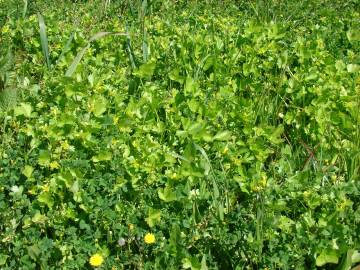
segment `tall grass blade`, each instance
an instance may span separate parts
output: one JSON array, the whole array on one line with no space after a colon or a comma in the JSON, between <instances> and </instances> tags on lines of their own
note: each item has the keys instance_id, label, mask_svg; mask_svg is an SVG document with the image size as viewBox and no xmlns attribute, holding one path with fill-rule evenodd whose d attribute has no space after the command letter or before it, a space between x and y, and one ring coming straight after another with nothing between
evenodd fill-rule
<instances>
[{"instance_id":1,"label":"tall grass blade","mask_svg":"<svg viewBox=\"0 0 360 270\"><path fill-rule=\"evenodd\" d=\"M27 12L28 6L28 0L22 0L24 1L23 14L22 15L24 19L25 17Z\"/></svg>"},{"instance_id":2,"label":"tall grass blade","mask_svg":"<svg viewBox=\"0 0 360 270\"><path fill-rule=\"evenodd\" d=\"M41 45L43 53L48 69L50 69L50 62L48 45L48 41L46 32L46 28L43 16L39 13L38 12L38 16L40 31L40 37Z\"/></svg>"},{"instance_id":3,"label":"tall grass blade","mask_svg":"<svg viewBox=\"0 0 360 270\"><path fill-rule=\"evenodd\" d=\"M147 36L146 30L144 30L143 35L143 42L142 46L143 54L143 61L146 63L148 59L148 51Z\"/></svg>"},{"instance_id":4,"label":"tall grass blade","mask_svg":"<svg viewBox=\"0 0 360 270\"><path fill-rule=\"evenodd\" d=\"M116 35L127 36L127 34L118 32L99 32L95 34L89 39L89 40L87 45L82 49L80 51L76 56L73 61L72 63L67 70L65 74L66 77L71 77L75 71L82 58L91 44L91 42L99 39L106 36L111 35Z\"/></svg>"},{"instance_id":5,"label":"tall grass blade","mask_svg":"<svg viewBox=\"0 0 360 270\"><path fill-rule=\"evenodd\" d=\"M126 45L127 50L131 64L132 68L135 69L136 69L136 66L133 53L131 45L131 41L130 36L131 35L127 34ZM128 34L128 27L126 24L126 31Z\"/></svg>"},{"instance_id":6,"label":"tall grass blade","mask_svg":"<svg viewBox=\"0 0 360 270\"><path fill-rule=\"evenodd\" d=\"M89 44L86 46L77 54L72 63L67 70L65 74L66 77L71 77L75 71L82 58L87 50L90 46L90 44Z\"/></svg>"},{"instance_id":7,"label":"tall grass blade","mask_svg":"<svg viewBox=\"0 0 360 270\"><path fill-rule=\"evenodd\" d=\"M70 48L71 42L73 41L75 34L75 32L73 32L70 36L65 45L61 53L56 62L57 65L60 61L68 51Z\"/></svg>"}]
</instances>

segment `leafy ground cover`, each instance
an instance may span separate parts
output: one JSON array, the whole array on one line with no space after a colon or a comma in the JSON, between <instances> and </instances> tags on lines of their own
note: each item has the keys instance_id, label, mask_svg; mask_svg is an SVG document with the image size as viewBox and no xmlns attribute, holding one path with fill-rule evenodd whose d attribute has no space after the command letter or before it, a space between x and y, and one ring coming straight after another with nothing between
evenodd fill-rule
<instances>
[{"instance_id":1,"label":"leafy ground cover","mask_svg":"<svg viewBox=\"0 0 360 270\"><path fill-rule=\"evenodd\" d=\"M0 0L0 220L0 269L193 269L349 269L360 262L360 207L359 203L360 127L360 6L358 1L189 1L50 1L24 1Z\"/></svg>"}]
</instances>

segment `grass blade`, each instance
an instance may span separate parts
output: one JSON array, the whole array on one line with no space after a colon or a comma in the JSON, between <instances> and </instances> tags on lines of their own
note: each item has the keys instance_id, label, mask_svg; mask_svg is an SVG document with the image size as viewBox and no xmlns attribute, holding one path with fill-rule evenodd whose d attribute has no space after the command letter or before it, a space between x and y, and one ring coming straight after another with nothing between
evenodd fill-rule
<instances>
[{"instance_id":1,"label":"grass blade","mask_svg":"<svg viewBox=\"0 0 360 270\"><path fill-rule=\"evenodd\" d=\"M91 42L99 39L106 36L111 35L116 35L127 36L127 34L118 32L99 32L95 34L89 39L89 40L87 45L82 49L80 51L76 56L73 61L72 63L67 70L65 74L66 77L71 77L75 71L82 58L87 50L90 46Z\"/></svg>"},{"instance_id":2,"label":"grass blade","mask_svg":"<svg viewBox=\"0 0 360 270\"><path fill-rule=\"evenodd\" d=\"M131 65L134 70L136 69L136 65L135 63L133 51L131 45L131 41L130 36L131 35L127 34L127 38L126 43L128 54L131 64ZM128 27L126 24L126 30L128 34Z\"/></svg>"},{"instance_id":3,"label":"grass blade","mask_svg":"<svg viewBox=\"0 0 360 270\"><path fill-rule=\"evenodd\" d=\"M46 32L46 28L43 16L39 13L38 12L38 16L40 31L40 37L41 45L43 53L48 69L50 69L50 61L49 56L48 41Z\"/></svg>"},{"instance_id":4,"label":"grass blade","mask_svg":"<svg viewBox=\"0 0 360 270\"><path fill-rule=\"evenodd\" d=\"M71 43L74 38L75 34L75 32L73 32L70 36L61 53L56 62L57 65L63 57L64 57L65 53L69 50Z\"/></svg>"},{"instance_id":5,"label":"grass blade","mask_svg":"<svg viewBox=\"0 0 360 270\"><path fill-rule=\"evenodd\" d=\"M24 1L23 14L22 15L24 19L25 17L27 12L28 6L28 0L22 0Z\"/></svg>"},{"instance_id":6,"label":"grass blade","mask_svg":"<svg viewBox=\"0 0 360 270\"><path fill-rule=\"evenodd\" d=\"M87 50L90 46L90 44L89 44L85 47L77 54L72 63L67 70L65 74L66 77L71 77L75 71L83 56Z\"/></svg>"}]
</instances>

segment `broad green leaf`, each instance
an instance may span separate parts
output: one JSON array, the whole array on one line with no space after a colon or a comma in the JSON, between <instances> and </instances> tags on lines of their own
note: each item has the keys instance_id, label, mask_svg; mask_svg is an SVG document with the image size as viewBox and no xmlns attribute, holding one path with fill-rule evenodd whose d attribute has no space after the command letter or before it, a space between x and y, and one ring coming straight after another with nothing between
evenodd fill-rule
<instances>
[{"instance_id":1,"label":"broad green leaf","mask_svg":"<svg viewBox=\"0 0 360 270\"><path fill-rule=\"evenodd\" d=\"M351 259L352 263L356 263L360 262L360 252L357 250L355 250L352 255Z\"/></svg>"},{"instance_id":2,"label":"broad green leaf","mask_svg":"<svg viewBox=\"0 0 360 270\"><path fill-rule=\"evenodd\" d=\"M79 192L79 181L77 180L75 181L74 182L71 186L70 189L71 193L72 192L75 194Z\"/></svg>"},{"instance_id":3,"label":"broad green leaf","mask_svg":"<svg viewBox=\"0 0 360 270\"><path fill-rule=\"evenodd\" d=\"M355 30L356 29L352 29L348 31L347 30L346 36L347 34L347 37L350 42L355 41L360 41L360 31L359 29Z\"/></svg>"},{"instance_id":4,"label":"broad green leaf","mask_svg":"<svg viewBox=\"0 0 360 270\"><path fill-rule=\"evenodd\" d=\"M0 254L0 266L5 265L8 257L10 257L8 255L1 253Z\"/></svg>"},{"instance_id":5,"label":"broad green leaf","mask_svg":"<svg viewBox=\"0 0 360 270\"><path fill-rule=\"evenodd\" d=\"M158 189L158 195L160 199L166 202L176 201L176 194L170 186L165 186L167 187Z\"/></svg>"},{"instance_id":6,"label":"broad green leaf","mask_svg":"<svg viewBox=\"0 0 360 270\"><path fill-rule=\"evenodd\" d=\"M335 250L331 250L327 249L328 250L323 250L320 254L316 259L316 266L320 266L319 267L329 263L336 264L338 264L339 261L339 257L336 251Z\"/></svg>"},{"instance_id":7,"label":"broad green leaf","mask_svg":"<svg viewBox=\"0 0 360 270\"><path fill-rule=\"evenodd\" d=\"M107 103L106 99L102 96L97 96L97 97L93 99L93 114L97 117L101 116L107 109Z\"/></svg>"},{"instance_id":8,"label":"broad green leaf","mask_svg":"<svg viewBox=\"0 0 360 270\"><path fill-rule=\"evenodd\" d=\"M14 112L16 116L23 115L26 117L30 117L31 115L32 110L32 106L30 104L26 103L20 103L19 106L18 106L14 108Z\"/></svg>"},{"instance_id":9,"label":"broad green leaf","mask_svg":"<svg viewBox=\"0 0 360 270\"><path fill-rule=\"evenodd\" d=\"M283 125L279 125L272 133L268 138L271 143L275 144L279 144L283 141L281 137L282 133L283 135L284 129Z\"/></svg>"},{"instance_id":10,"label":"broad green leaf","mask_svg":"<svg viewBox=\"0 0 360 270\"><path fill-rule=\"evenodd\" d=\"M157 209L154 209L150 208L148 213L148 217L145 219L149 227L153 227L158 223L160 222L161 216L161 211Z\"/></svg>"},{"instance_id":11,"label":"broad green leaf","mask_svg":"<svg viewBox=\"0 0 360 270\"><path fill-rule=\"evenodd\" d=\"M41 150L38 158L38 163L43 166L48 166L50 164L51 156L49 151L47 150Z\"/></svg>"},{"instance_id":12,"label":"broad green leaf","mask_svg":"<svg viewBox=\"0 0 360 270\"><path fill-rule=\"evenodd\" d=\"M189 77L187 77L186 80L184 88L185 95L189 95L194 93L196 90L196 84L193 78Z\"/></svg>"},{"instance_id":13,"label":"broad green leaf","mask_svg":"<svg viewBox=\"0 0 360 270\"><path fill-rule=\"evenodd\" d=\"M230 139L231 137L231 132L229 131L221 131L217 133L213 138L213 140L226 141Z\"/></svg>"},{"instance_id":14,"label":"broad green leaf","mask_svg":"<svg viewBox=\"0 0 360 270\"><path fill-rule=\"evenodd\" d=\"M33 260L37 260L37 259L41 253L41 251L38 246L39 245L35 244L31 246L28 246L27 248L28 254Z\"/></svg>"},{"instance_id":15,"label":"broad green leaf","mask_svg":"<svg viewBox=\"0 0 360 270\"><path fill-rule=\"evenodd\" d=\"M42 224L46 222L47 218L44 214L43 216L38 210L32 218L32 222L40 224L41 222Z\"/></svg>"},{"instance_id":16,"label":"broad green leaf","mask_svg":"<svg viewBox=\"0 0 360 270\"><path fill-rule=\"evenodd\" d=\"M208 268L206 262L206 257L207 256L203 255L201 263L201 270L208 270Z\"/></svg>"},{"instance_id":17,"label":"broad green leaf","mask_svg":"<svg viewBox=\"0 0 360 270\"><path fill-rule=\"evenodd\" d=\"M360 69L360 65L354 64L348 64L347 67L347 71L350 73L354 73L359 71Z\"/></svg>"},{"instance_id":18,"label":"broad green leaf","mask_svg":"<svg viewBox=\"0 0 360 270\"><path fill-rule=\"evenodd\" d=\"M172 80L177 82L181 84L185 81L184 80L183 76L182 76L178 73L180 73L180 70L177 68L173 70L169 73L169 78Z\"/></svg>"},{"instance_id":19,"label":"broad green leaf","mask_svg":"<svg viewBox=\"0 0 360 270\"><path fill-rule=\"evenodd\" d=\"M26 165L23 170L22 173L24 175L28 178L30 178L34 170L34 168L28 165Z\"/></svg>"},{"instance_id":20,"label":"broad green leaf","mask_svg":"<svg viewBox=\"0 0 360 270\"><path fill-rule=\"evenodd\" d=\"M97 155L92 157L93 162L108 161L112 159L112 155L111 152L107 151L102 151Z\"/></svg>"},{"instance_id":21,"label":"broad green leaf","mask_svg":"<svg viewBox=\"0 0 360 270\"><path fill-rule=\"evenodd\" d=\"M154 62L150 62L142 65L135 71L134 70L134 75L140 78L145 78L150 79L153 75L156 65L156 63Z\"/></svg>"},{"instance_id":22,"label":"broad green leaf","mask_svg":"<svg viewBox=\"0 0 360 270\"><path fill-rule=\"evenodd\" d=\"M346 68L346 64L341 60L337 60L335 63L335 68L336 66L337 71L342 71Z\"/></svg>"},{"instance_id":23,"label":"broad green leaf","mask_svg":"<svg viewBox=\"0 0 360 270\"><path fill-rule=\"evenodd\" d=\"M54 200L49 192L42 192L38 197L38 201L45 204L50 208L53 206L54 202Z\"/></svg>"},{"instance_id":24,"label":"broad green leaf","mask_svg":"<svg viewBox=\"0 0 360 270\"><path fill-rule=\"evenodd\" d=\"M196 257L192 257L188 258L184 258L182 261L183 265L182 264L183 269L188 269L190 268L192 270L202 270L202 266Z\"/></svg>"}]
</instances>

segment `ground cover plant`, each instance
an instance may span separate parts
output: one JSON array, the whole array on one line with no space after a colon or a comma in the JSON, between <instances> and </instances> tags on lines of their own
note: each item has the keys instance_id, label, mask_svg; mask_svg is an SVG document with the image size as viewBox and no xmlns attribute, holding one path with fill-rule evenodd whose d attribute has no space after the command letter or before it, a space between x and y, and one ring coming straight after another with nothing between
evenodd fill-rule
<instances>
[{"instance_id":1,"label":"ground cover plant","mask_svg":"<svg viewBox=\"0 0 360 270\"><path fill-rule=\"evenodd\" d=\"M108 1L30 1L0 0L0 269L248 269L351 269L360 262L360 203L359 198L360 162L360 4L357 0L349 1L180 1L160 0Z\"/></svg>"}]
</instances>

